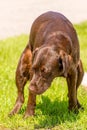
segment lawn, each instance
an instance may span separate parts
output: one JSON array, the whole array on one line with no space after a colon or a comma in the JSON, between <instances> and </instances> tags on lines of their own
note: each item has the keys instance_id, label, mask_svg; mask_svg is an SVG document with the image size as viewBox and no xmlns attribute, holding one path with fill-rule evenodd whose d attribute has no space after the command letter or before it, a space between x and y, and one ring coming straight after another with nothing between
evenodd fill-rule
<instances>
[{"instance_id":1,"label":"lawn","mask_svg":"<svg viewBox=\"0 0 87 130\"><path fill-rule=\"evenodd\" d=\"M25 102L20 112L14 116L12 117L8 117L8 115L11 110L12 109L16 99L17 93L17 91L15 83L15 72L18 61L21 53L26 45L26 44L28 40L28 35L22 35L10 38L3 40L0 41L0 130L5 130L4 128L9 128L7 129L6 130L42 130L46 129L59 130L87 130L87 91L85 91L84 87L80 86L78 93L78 97L80 101L84 108L84 111L79 111L79 114L74 114L73 112L69 113L68 110L67 86L64 78L58 78L54 79L50 88L43 94L39 96L37 96L37 100L36 113L35 117L31 117L25 120L23 119L23 115L26 108L28 96L28 90L29 84L28 82L25 88ZM77 31L80 43L81 53L81 59L82 59L85 71L87 71L87 25L87 21L83 23L76 25L74 25Z\"/></svg>"}]
</instances>

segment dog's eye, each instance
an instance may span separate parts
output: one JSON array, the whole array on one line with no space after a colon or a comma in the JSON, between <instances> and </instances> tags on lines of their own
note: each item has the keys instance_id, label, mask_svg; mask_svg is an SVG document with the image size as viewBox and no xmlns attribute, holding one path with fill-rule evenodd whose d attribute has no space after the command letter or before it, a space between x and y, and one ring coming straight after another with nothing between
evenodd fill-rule
<instances>
[{"instance_id":1,"label":"dog's eye","mask_svg":"<svg viewBox=\"0 0 87 130\"><path fill-rule=\"evenodd\" d=\"M45 68L41 68L41 72L44 73L45 72Z\"/></svg>"},{"instance_id":2,"label":"dog's eye","mask_svg":"<svg viewBox=\"0 0 87 130\"><path fill-rule=\"evenodd\" d=\"M41 68L41 73L47 73L47 69L44 67Z\"/></svg>"},{"instance_id":3,"label":"dog's eye","mask_svg":"<svg viewBox=\"0 0 87 130\"><path fill-rule=\"evenodd\" d=\"M49 71L48 70L47 68L43 67L42 66L41 71L42 76L46 78L52 75L53 74Z\"/></svg>"}]
</instances>

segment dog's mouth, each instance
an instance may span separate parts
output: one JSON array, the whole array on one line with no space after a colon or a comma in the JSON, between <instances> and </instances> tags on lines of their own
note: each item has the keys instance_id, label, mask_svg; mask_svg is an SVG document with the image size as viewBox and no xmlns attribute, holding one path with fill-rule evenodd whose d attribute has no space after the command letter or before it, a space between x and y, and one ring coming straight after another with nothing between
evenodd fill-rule
<instances>
[{"instance_id":1,"label":"dog's mouth","mask_svg":"<svg viewBox=\"0 0 87 130\"><path fill-rule=\"evenodd\" d=\"M43 93L49 88L50 84L45 83L41 86L38 86L30 84L30 87L29 88L32 93L37 94L38 94L38 95Z\"/></svg>"}]
</instances>

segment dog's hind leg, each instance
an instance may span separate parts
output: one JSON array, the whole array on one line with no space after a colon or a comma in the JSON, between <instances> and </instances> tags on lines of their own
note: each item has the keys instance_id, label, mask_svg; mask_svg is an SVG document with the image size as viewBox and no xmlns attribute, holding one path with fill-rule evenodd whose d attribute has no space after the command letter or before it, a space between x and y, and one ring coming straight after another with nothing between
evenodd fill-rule
<instances>
[{"instance_id":1,"label":"dog's hind leg","mask_svg":"<svg viewBox=\"0 0 87 130\"><path fill-rule=\"evenodd\" d=\"M69 94L68 92L69 102L69 110L73 110L72 109L76 111L77 113L77 109L80 108L81 108L81 106L77 98L77 91L79 87L79 85L80 85L83 78L84 72L81 60L78 62L78 65L76 69L77 70L72 71L75 73L71 73L73 74L68 77L67 78L68 90Z\"/></svg>"},{"instance_id":2,"label":"dog's hind leg","mask_svg":"<svg viewBox=\"0 0 87 130\"><path fill-rule=\"evenodd\" d=\"M75 67L74 69L73 67L72 72L69 76L68 74L67 80L68 90L69 104L69 108L68 106L69 110L73 110L76 111L77 107L77 99L76 88L77 74Z\"/></svg>"},{"instance_id":3,"label":"dog's hind leg","mask_svg":"<svg viewBox=\"0 0 87 130\"><path fill-rule=\"evenodd\" d=\"M84 71L83 66L81 61L80 59L78 64L77 71L77 78L76 91L78 90L79 86L81 83L84 75ZM81 106L78 100L77 99L78 108L81 108Z\"/></svg>"},{"instance_id":4,"label":"dog's hind leg","mask_svg":"<svg viewBox=\"0 0 87 130\"><path fill-rule=\"evenodd\" d=\"M21 108L21 107L24 102L24 87L27 81L29 80L30 76L30 71L29 73L31 66L32 56L31 49L30 51L28 44L22 54L17 67L16 74L16 83L18 94L15 105L13 109L10 113L9 115L13 115L17 113L18 113Z\"/></svg>"}]
</instances>

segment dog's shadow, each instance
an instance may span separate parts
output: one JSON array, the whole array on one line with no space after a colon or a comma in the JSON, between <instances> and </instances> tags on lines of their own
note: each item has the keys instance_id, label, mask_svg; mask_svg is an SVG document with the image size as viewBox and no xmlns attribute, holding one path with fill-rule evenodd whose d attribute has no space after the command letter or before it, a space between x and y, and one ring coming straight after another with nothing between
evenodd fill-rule
<instances>
[{"instance_id":1,"label":"dog's shadow","mask_svg":"<svg viewBox=\"0 0 87 130\"><path fill-rule=\"evenodd\" d=\"M77 115L72 112L69 112L68 109L68 102L66 101L58 101L58 99L54 100L56 101L52 101L46 96L42 96L42 102L38 104L37 103L36 110L36 116L41 116L41 118L39 120L39 125L35 125L35 128L40 128L44 127L45 129L45 127L49 128L53 127L62 123L65 123L67 121L71 122L74 121L72 122L76 121ZM41 111L41 115L39 114L39 110Z\"/></svg>"}]
</instances>

